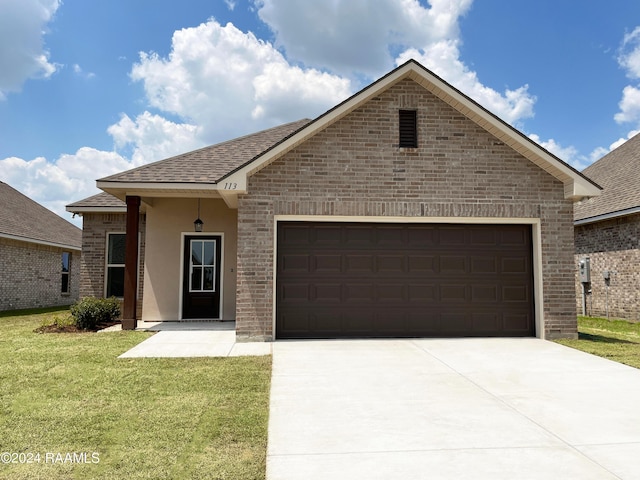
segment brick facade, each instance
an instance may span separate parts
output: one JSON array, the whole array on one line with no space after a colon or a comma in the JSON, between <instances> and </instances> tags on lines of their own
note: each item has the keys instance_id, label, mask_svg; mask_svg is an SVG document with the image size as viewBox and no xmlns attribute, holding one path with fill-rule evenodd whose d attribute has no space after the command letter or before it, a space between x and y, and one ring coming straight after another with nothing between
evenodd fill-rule
<instances>
[{"instance_id":1,"label":"brick facade","mask_svg":"<svg viewBox=\"0 0 640 480\"><path fill-rule=\"evenodd\" d=\"M82 260L80 267L80 297L90 296L105 297L105 280L107 237L107 233L126 233L126 213L112 213L108 214L96 213L85 213L83 217ZM138 295L136 309L138 319L141 315L144 269L145 235L146 216L141 213L139 228L140 232L138 290Z\"/></svg>"},{"instance_id":2,"label":"brick facade","mask_svg":"<svg viewBox=\"0 0 640 480\"><path fill-rule=\"evenodd\" d=\"M2 270L0 277L0 311L20 309L70 305L78 299L81 258L80 251L22 241L0 238L0 263ZM70 273L70 293L61 293L62 271L62 252L71 252Z\"/></svg>"},{"instance_id":3,"label":"brick facade","mask_svg":"<svg viewBox=\"0 0 640 480\"><path fill-rule=\"evenodd\" d=\"M591 294L586 296L587 315L640 321L640 214L575 226L575 240L576 252L574 261L576 272L578 263L584 257L590 257L591 273ZM582 285L576 273L576 305L578 312L582 312ZM609 286L606 285L603 275L605 271L611 272Z\"/></svg>"},{"instance_id":4,"label":"brick facade","mask_svg":"<svg viewBox=\"0 0 640 480\"><path fill-rule=\"evenodd\" d=\"M546 337L576 337L576 320L573 259L573 203L564 199L563 184L411 80L403 80L249 178L248 194L239 197L238 220L238 278L236 331L239 338L272 339L273 303L274 215L378 216L421 218L436 217L539 218L541 223L543 298ZM418 149L398 149L398 110L402 108L418 109Z\"/></svg>"}]
</instances>

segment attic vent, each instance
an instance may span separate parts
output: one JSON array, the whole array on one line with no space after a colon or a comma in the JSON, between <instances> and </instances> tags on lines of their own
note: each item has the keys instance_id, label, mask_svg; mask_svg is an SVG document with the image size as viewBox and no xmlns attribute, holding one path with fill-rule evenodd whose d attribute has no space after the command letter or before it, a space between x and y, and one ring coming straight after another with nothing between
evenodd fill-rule
<instances>
[{"instance_id":1,"label":"attic vent","mask_svg":"<svg viewBox=\"0 0 640 480\"><path fill-rule=\"evenodd\" d=\"M399 148L418 148L417 133L417 110L399 110Z\"/></svg>"}]
</instances>

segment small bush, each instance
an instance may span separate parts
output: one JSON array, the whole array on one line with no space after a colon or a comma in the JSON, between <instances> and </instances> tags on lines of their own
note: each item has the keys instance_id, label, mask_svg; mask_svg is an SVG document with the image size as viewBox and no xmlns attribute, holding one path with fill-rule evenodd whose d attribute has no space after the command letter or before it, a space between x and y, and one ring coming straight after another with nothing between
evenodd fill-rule
<instances>
[{"instance_id":1,"label":"small bush","mask_svg":"<svg viewBox=\"0 0 640 480\"><path fill-rule=\"evenodd\" d=\"M94 330L98 325L111 322L120 315L120 302L116 297L107 298L85 297L80 300L71 306L71 312L74 318L76 327L81 329Z\"/></svg>"},{"instance_id":2,"label":"small bush","mask_svg":"<svg viewBox=\"0 0 640 480\"><path fill-rule=\"evenodd\" d=\"M40 326L47 327L51 326L59 328L63 328L74 325L75 327L75 320L69 313L64 315L56 315L52 318L48 317L48 316L43 319Z\"/></svg>"}]
</instances>

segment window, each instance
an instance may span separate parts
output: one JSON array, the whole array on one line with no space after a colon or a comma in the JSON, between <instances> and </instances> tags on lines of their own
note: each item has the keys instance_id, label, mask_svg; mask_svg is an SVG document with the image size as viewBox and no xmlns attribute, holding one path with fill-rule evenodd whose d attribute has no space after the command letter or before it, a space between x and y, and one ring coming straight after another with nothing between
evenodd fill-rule
<instances>
[{"instance_id":1,"label":"window","mask_svg":"<svg viewBox=\"0 0 640 480\"><path fill-rule=\"evenodd\" d=\"M63 252L61 260L62 260L61 273L61 294L70 294L70 274L71 252Z\"/></svg>"},{"instance_id":2,"label":"window","mask_svg":"<svg viewBox=\"0 0 640 480\"><path fill-rule=\"evenodd\" d=\"M117 297L124 297L124 281L125 259L125 233L107 233L107 240L106 290L106 297L116 296Z\"/></svg>"},{"instance_id":3,"label":"window","mask_svg":"<svg viewBox=\"0 0 640 480\"><path fill-rule=\"evenodd\" d=\"M399 148L418 148L417 131L417 110L399 110Z\"/></svg>"},{"instance_id":4,"label":"window","mask_svg":"<svg viewBox=\"0 0 640 480\"><path fill-rule=\"evenodd\" d=\"M215 292L215 281L214 283L215 274L216 240L191 240L191 261L190 269L191 273L190 282L190 292Z\"/></svg>"}]
</instances>

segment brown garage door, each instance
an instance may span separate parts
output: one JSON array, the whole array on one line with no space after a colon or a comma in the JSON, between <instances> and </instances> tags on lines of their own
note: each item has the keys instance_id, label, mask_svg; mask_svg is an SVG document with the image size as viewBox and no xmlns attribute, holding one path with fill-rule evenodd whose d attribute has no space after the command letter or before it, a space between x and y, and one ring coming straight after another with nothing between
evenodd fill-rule
<instances>
[{"instance_id":1,"label":"brown garage door","mask_svg":"<svg viewBox=\"0 0 640 480\"><path fill-rule=\"evenodd\" d=\"M449 336L535 336L534 320L531 225L388 224L356 223L279 222L277 232L276 338L398 337Z\"/></svg>"}]
</instances>

